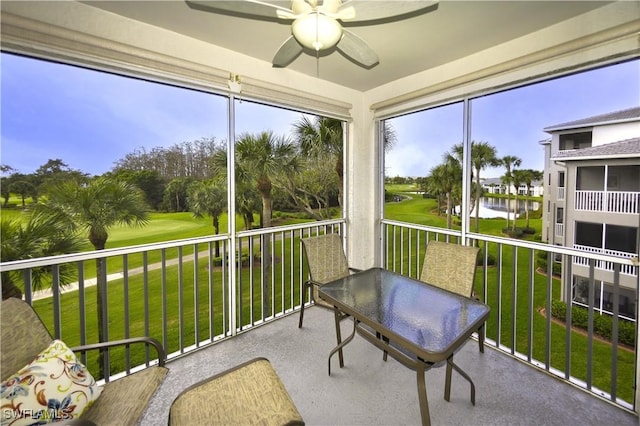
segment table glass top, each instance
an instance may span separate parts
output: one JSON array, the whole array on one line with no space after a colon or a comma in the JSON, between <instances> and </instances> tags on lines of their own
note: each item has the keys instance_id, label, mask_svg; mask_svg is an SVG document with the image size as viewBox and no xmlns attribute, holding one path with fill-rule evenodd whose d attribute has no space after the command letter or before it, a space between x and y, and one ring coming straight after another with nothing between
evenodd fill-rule
<instances>
[{"instance_id":1,"label":"table glass top","mask_svg":"<svg viewBox=\"0 0 640 426\"><path fill-rule=\"evenodd\" d=\"M458 295L390 271L379 268L373 268L324 285L320 289L321 297L336 304L347 313L351 310L353 315L366 324L374 326L380 325L382 330L386 330L405 339L411 344L417 346L421 352L429 354L444 354L450 352L479 327L489 314L488 306L472 299Z\"/></svg>"}]
</instances>

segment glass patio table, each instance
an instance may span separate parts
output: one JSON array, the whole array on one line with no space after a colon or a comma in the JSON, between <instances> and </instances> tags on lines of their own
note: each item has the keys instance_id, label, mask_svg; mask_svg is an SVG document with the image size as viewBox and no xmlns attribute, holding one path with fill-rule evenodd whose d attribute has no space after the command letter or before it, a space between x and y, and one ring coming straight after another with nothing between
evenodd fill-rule
<instances>
[{"instance_id":1,"label":"glass patio table","mask_svg":"<svg viewBox=\"0 0 640 426\"><path fill-rule=\"evenodd\" d=\"M425 372L435 363L446 360L445 400L449 401L452 368L456 370L471 384L471 401L475 406L475 387L470 377L453 362L453 354L469 337L483 325L489 315L489 307L478 301L381 268L372 268L323 285L319 289L319 297L334 305L337 345L329 354L329 376L331 372L331 358L335 353L339 354L340 367L344 367L343 347L353 339L356 331L367 340L384 351L386 360L387 353L407 367L417 371L418 392L422 424L427 426L430 422L425 380ZM343 342L339 324L343 313L352 317L354 324L353 332Z\"/></svg>"}]
</instances>

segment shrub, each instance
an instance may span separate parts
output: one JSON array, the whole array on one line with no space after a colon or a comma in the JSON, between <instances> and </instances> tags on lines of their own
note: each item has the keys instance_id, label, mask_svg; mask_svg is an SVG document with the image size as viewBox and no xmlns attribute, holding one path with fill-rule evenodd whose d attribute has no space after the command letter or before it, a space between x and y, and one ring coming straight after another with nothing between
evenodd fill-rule
<instances>
[{"instance_id":1,"label":"shrub","mask_svg":"<svg viewBox=\"0 0 640 426\"><path fill-rule=\"evenodd\" d=\"M496 258L494 254L490 253L488 253L487 258L487 266L495 266L496 264ZM482 266L484 263L484 251L485 250L481 249L478 255L477 266Z\"/></svg>"},{"instance_id":2,"label":"shrub","mask_svg":"<svg viewBox=\"0 0 640 426\"><path fill-rule=\"evenodd\" d=\"M512 238L520 238L523 236L523 232L522 228L517 228L514 230L510 228L504 228L503 227L502 232Z\"/></svg>"},{"instance_id":3,"label":"shrub","mask_svg":"<svg viewBox=\"0 0 640 426\"><path fill-rule=\"evenodd\" d=\"M608 340L612 339L613 317L607 314L594 314L594 333ZM635 347L635 323L622 319L618 320L618 342L631 347ZM588 328L588 309L578 306L572 306L571 310L572 320L572 325L587 330ZM551 308L551 316L563 322L566 322L566 316L567 304L559 300L553 300Z\"/></svg>"},{"instance_id":4,"label":"shrub","mask_svg":"<svg viewBox=\"0 0 640 426\"><path fill-rule=\"evenodd\" d=\"M547 252L543 251L538 251L536 254L537 257L536 262L536 266L539 268L546 274L548 266L547 257ZM561 263L553 262L552 269L552 275L556 276L560 276L562 268Z\"/></svg>"}]
</instances>

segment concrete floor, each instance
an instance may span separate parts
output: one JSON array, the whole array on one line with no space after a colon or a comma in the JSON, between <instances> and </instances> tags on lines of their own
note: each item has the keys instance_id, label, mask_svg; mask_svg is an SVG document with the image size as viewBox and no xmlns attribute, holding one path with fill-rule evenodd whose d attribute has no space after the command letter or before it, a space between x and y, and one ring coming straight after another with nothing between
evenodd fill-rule
<instances>
[{"instance_id":1,"label":"concrete floor","mask_svg":"<svg viewBox=\"0 0 640 426\"><path fill-rule=\"evenodd\" d=\"M169 374L150 405L141 423L146 426L166 425L171 402L185 387L247 360L257 357L267 357L276 369L307 425L418 425L420 420L415 373L390 358L386 363L382 359L382 352L358 335L345 349L345 368L339 369L337 357L333 359L331 377L327 373L327 355L335 344L333 312L319 307L305 310L304 328L297 329L298 315L291 315L196 352L168 362ZM489 347L481 355L476 341L470 339L455 356L456 361L472 378L476 386L476 407L469 402L469 384L454 372L452 381L451 402L443 399L445 366L438 366L425 373L432 425L638 425L638 417ZM342 322L343 336L347 336L353 323L348 319Z\"/></svg>"}]
</instances>

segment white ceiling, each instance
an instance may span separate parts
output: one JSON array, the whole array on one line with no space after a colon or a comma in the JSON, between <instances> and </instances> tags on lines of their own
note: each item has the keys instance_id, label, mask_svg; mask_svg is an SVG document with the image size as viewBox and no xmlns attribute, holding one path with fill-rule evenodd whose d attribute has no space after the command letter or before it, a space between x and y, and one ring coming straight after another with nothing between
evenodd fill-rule
<instances>
[{"instance_id":1,"label":"white ceiling","mask_svg":"<svg viewBox=\"0 0 640 426\"><path fill-rule=\"evenodd\" d=\"M304 53L291 63L288 68L361 91L365 91L402 77L446 63L598 8L610 2L604 1L463 1L441 0L436 10L397 22L366 26L352 27L348 29L367 42L379 55L381 63L370 69L363 69L336 51L321 57L318 63L315 57ZM153 1L83 1L91 6L220 46L270 63L277 49L291 33L287 23L261 21L200 11L189 8L185 2L179 0Z\"/></svg>"}]
</instances>

